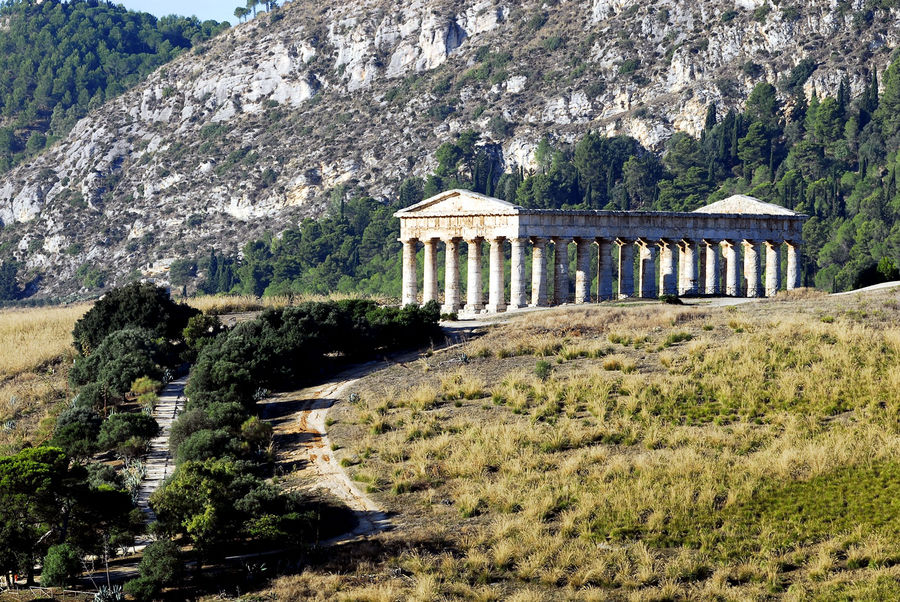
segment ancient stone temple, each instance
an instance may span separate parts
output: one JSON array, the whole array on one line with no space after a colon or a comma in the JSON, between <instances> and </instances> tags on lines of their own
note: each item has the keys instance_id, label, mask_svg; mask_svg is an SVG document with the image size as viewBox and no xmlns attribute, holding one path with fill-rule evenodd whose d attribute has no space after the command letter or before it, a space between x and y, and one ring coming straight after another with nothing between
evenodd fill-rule
<instances>
[{"instance_id":1,"label":"ancient stone temple","mask_svg":"<svg viewBox=\"0 0 900 602\"><path fill-rule=\"evenodd\" d=\"M569 247L575 246L574 302L580 304L629 297L654 298L664 293L683 296L716 295L757 297L770 296L782 288L792 289L800 286L799 258L802 226L807 217L748 196L737 195L690 212L536 210L522 208L505 201L462 190L450 190L399 211L403 249L403 304L441 300L438 270L438 244L445 245L443 312L495 312L532 306L558 305L572 302ZM484 242L489 244L488 296L486 305L483 290L482 255ZM460 250L463 242L467 247L466 294L463 300L460 283ZM420 299L417 253L420 243L424 248L424 276ZM509 294L507 299L506 247L510 247ZM526 271L529 246L531 255L530 295ZM786 247L786 282L782 275L782 247ZM552 246L553 263L547 266Z\"/></svg>"}]
</instances>

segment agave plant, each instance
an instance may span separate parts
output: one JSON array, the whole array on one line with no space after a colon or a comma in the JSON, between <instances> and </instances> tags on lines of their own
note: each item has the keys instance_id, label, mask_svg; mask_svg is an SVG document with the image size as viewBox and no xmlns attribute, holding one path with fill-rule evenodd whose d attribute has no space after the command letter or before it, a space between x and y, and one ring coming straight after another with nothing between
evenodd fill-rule
<instances>
[{"instance_id":1,"label":"agave plant","mask_svg":"<svg viewBox=\"0 0 900 602\"><path fill-rule=\"evenodd\" d=\"M125 597L123 589L121 585L114 585L109 587L101 585L94 597L94 602L116 602L125 600Z\"/></svg>"}]
</instances>

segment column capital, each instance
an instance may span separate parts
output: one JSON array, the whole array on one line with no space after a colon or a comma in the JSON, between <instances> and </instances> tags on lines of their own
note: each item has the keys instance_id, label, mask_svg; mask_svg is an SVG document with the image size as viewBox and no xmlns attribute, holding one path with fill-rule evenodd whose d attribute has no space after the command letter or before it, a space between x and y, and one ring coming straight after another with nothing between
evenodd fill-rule
<instances>
[{"instance_id":1,"label":"column capital","mask_svg":"<svg viewBox=\"0 0 900 602\"><path fill-rule=\"evenodd\" d=\"M616 237L614 241L616 245L617 244L621 246L631 245L635 243L636 239L620 237Z\"/></svg>"},{"instance_id":2,"label":"column capital","mask_svg":"<svg viewBox=\"0 0 900 602\"><path fill-rule=\"evenodd\" d=\"M402 243L405 244L415 244L419 242L419 238L415 237L402 238L402 237L397 239L397 241Z\"/></svg>"},{"instance_id":3,"label":"column capital","mask_svg":"<svg viewBox=\"0 0 900 602\"><path fill-rule=\"evenodd\" d=\"M456 243L461 242L462 238L458 236L450 236L448 237L444 237L440 239L446 244L451 243Z\"/></svg>"},{"instance_id":4,"label":"column capital","mask_svg":"<svg viewBox=\"0 0 900 602\"><path fill-rule=\"evenodd\" d=\"M535 246L542 247L546 245L549 239L545 237L529 237L530 242Z\"/></svg>"},{"instance_id":5,"label":"column capital","mask_svg":"<svg viewBox=\"0 0 900 602\"><path fill-rule=\"evenodd\" d=\"M774 239L769 239L764 241L764 244L768 247L780 247L784 242L785 241Z\"/></svg>"}]
</instances>

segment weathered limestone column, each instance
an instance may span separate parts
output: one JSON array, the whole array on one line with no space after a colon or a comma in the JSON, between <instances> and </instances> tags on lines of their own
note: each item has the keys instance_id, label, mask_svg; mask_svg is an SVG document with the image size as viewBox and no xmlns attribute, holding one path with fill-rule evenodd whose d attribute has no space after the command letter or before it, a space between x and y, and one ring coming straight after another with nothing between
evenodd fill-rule
<instances>
[{"instance_id":1,"label":"weathered limestone column","mask_svg":"<svg viewBox=\"0 0 900 602\"><path fill-rule=\"evenodd\" d=\"M693 296L698 294L697 254L697 242L692 240L683 239L681 245L681 257L682 259L680 267L681 273L681 281L680 294L683 295Z\"/></svg>"},{"instance_id":2,"label":"weathered limestone column","mask_svg":"<svg viewBox=\"0 0 900 602\"><path fill-rule=\"evenodd\" d=\"M511 298L509 306L510 309L519 309L527 306L526 286L525 282L526 276L526 266L525 255L527 239L521 238L511 239Z\"/></svg>"},{"instance_id":3,"label":"weathered limestone column","mask_svg":"<svg viewBox=\"0 0 900 602\"><path fill-rule=\"evenodd\" d=\"M801 276L800 263L801 243L794 241L789 241L787 244L787 281L786 286L787 290L793 290L801 287Z\"/></svg>"},{"instance_id":4,"label":"weathered limestone column","mask_svg":"<svg viewBox=\"0 0 900 602\"><path fill-rule=\"evenodd\" d=\"M612 241L604 238L598 238L596 241L598 245L598 301L611 300L613 297L613 269L612 246Z\"/></svg>"},{"instance_id":5,"label":"weathered limestone column","mask_svg":"<svg viewBox=\"0 0 900 602\"><path fill-rule=\"evenodd\" d=\"M437 243L436 239L423 240L424 250L424 268L423 291L423 304L433 300L438 301L437 255Z\"/></svg>"},{"instance_id":6,"label":"weathered limestone column","mask_svg":"<svg viewBox=\"0 0 900 602\"><path fill-rule=\"evenodd\" d=\"M592 240L580 238L576 240L576 271L575 294L575 304L581 304L590 303L591 299L591 250Z\"/></svg>"},{"instance_id":7,"label":"weathered limestone column","mask_svg":"<svg viewBox=\"0 0 900 602\"><path fill-rule=\"evenodd\" d=\"M547 306L548 301L546 251L547 239L537 237L532 239L532 295L531 306L536 307Z\"/></svg>"},{"instance_id":8,"label":"weathered limestone column","mask_svg":"<svg viewBox=\"0 0 900 602\"><path fill-rule=\"evenodd\" d=\"M771 297L777 294L781 285L781 242L777 241L766 241L765 245L766 249L765 288L765 296Z\"/></svg>"},{"instance_id":9,"label":"weathered limestone column","mask_svg":"<svg viewBox=\"0 0 900 602\"><path fill-rule=\"evenodd\" d=\"M640 250L639 273L639 284L640 296L643 298L658 298L658 293L656 271L656 267L659 254L659 247L654 243L642 240Z\"/></svg>"},{"instance_id":10,"label":"weathered limestone column","mask_svg":"<svg viewBox=\"0 0 900 602\"><path fill-rule=\"evenodd\" d=\"M747 283L747 287L746 296L752 298L761 297L763 292L762 287L760 269L760 259L761 245L760 241L744 240L744 273Z\"/></svg>"},{"instance_id":11,"label":"weathered limestone column","mask_svg":"<svg viewBox=\"0 0 900 602\"><path fill-rule=\"evenodd\" d=\"M670 241L662 240L658 243L660 248L660 280L659 289L662 294L671 295L676 295L679 293L678 278L678 272L675 260L674 246Z\"/></svg>"},{"instance_id":12,"label":"weathered limestone column","mask_svg":"<svg viewBox=\"0 0 900 602\"><path fill-rule=\"evenodd\" d=\"M622 239L616 239L619 246L618 297L622 299L634 296L634 241Z\"/></svg>"},{"instance_id":13,"label":"weathered limestone column","mask_svg":"<svg viewBox=\"0 0 900 602\"><path fill-rule=\"evenodd\" d=\"M445 240L445 293L444 304L441 309L442 313L456 313L460 308L461 303L460 294L459 253L459 239L452 238Z\"/></svg>"},{"instance_id":14,"label":"weathered limestone column","mask_svg":"<svg viewBox=\"0 0 900 602\"><path fill-rule=\"evenodd\" d=\"M728 296L733 296L737 297L741 296L741 274L738 247L738 244L730 241L723 241L721 244L723 248L725 259L725 269L726 273L725 282L725 294Z\"/></svg>"},{"instance_id":15,"label":"weathered limestone column","mask_svg":"<svg viewBox=\"0 0 900 602\"><path fill-rule=\"evenodd\" d=\"M468 265L467 284L467 303L464 309L468 312L477 313L483 309L481 254L481 243L483 239L477 238L471 240L467 240L468 250L468 254L467 261Z\"/></svg>"},{"instance_id":16,"label":"weathered limestone column","mask_svg":"<svg viewBox=\"0 0 900 602\"><path fill-rule=\"evenodd\" d=\"M417 304L417 266L416 253L417 239L402 240L403 246L402 269L402 305Z\"/></svg>"},{"instance_id":17,"label":"weathered limestone column","mask_svg":"<svg viewBox=\"0 0 900 602\"><path fill-rule=\"evenodd\" d=\"M705 255L706 259L705 272L705 280L704 293L707 295L716 295L720 294L720 270L719 243L709 241L705 241Z\"/></svg>"},{"instance_id":18,"label":"weathered limestone column","mask_svg":"<svg viewBox=\"0 0 900 602\"><path fill-rule=\"evenodd\" d=\"M487 313L498 313L504 311L506 307L505 296L505 260L504 248L505 238L499 237L490 240L489 269L489 302L487 308Z\"/></svg>"},{"instance_id":19,"label":"weathered limestone column","mask_svg":"<svg viewBox=\"0 0 900 602\"><path fill-rule=\"evenodd\" d=\"M554 305L561 305L569 302L569 272L568 239L562 238L553 238L554 248Z\"/></svg>"}]
</instances>

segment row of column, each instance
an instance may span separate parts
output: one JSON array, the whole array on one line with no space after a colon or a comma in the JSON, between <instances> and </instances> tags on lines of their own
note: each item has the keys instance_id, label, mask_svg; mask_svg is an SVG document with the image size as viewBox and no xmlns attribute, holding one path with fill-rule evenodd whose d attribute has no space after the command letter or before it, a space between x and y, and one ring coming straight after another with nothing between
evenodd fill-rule
<instances>
[{"instance_id":1,"label":"row of column","mask_svg":"<svg viewBox=\"0 0 900 602\"><path fill-rule=\"evenodd\" d=\"M618 298L640 297L655 298L662 294L685 296L717 295L757 297L774 295L782 286L781 263L782 241L648 240L576 238L575 304L591 303L592 263L592 246L598 245L598 301L613 299L614 270L612 248L614 244L619 247L617 271ZM445 239L445 287L443 311L495 312L526 307L529 303L526 288L526 244L532 243L531 306L559 305L570 302L569 245L571 238L510 238L511 251L510 298L508 304L505 295L505 246L507 238L490 239L488 303L485 307L482 288L482 237L468 241L467 299L463 307L460 291L459 258L461 238ZM416 303L418 299L417 239L403 240L403 304ZM423 303L439 299L437 239L424 240L424 262ZM787 242L787 290L800 287L799 243ZM550 241L555 247L552 276L554 284L553 299L549 298L547 252ZM761 274L762 252L766 253L764 281ZM636 283L634 265L637 251L638 266Z\"/></svg>"}]
</instances>

